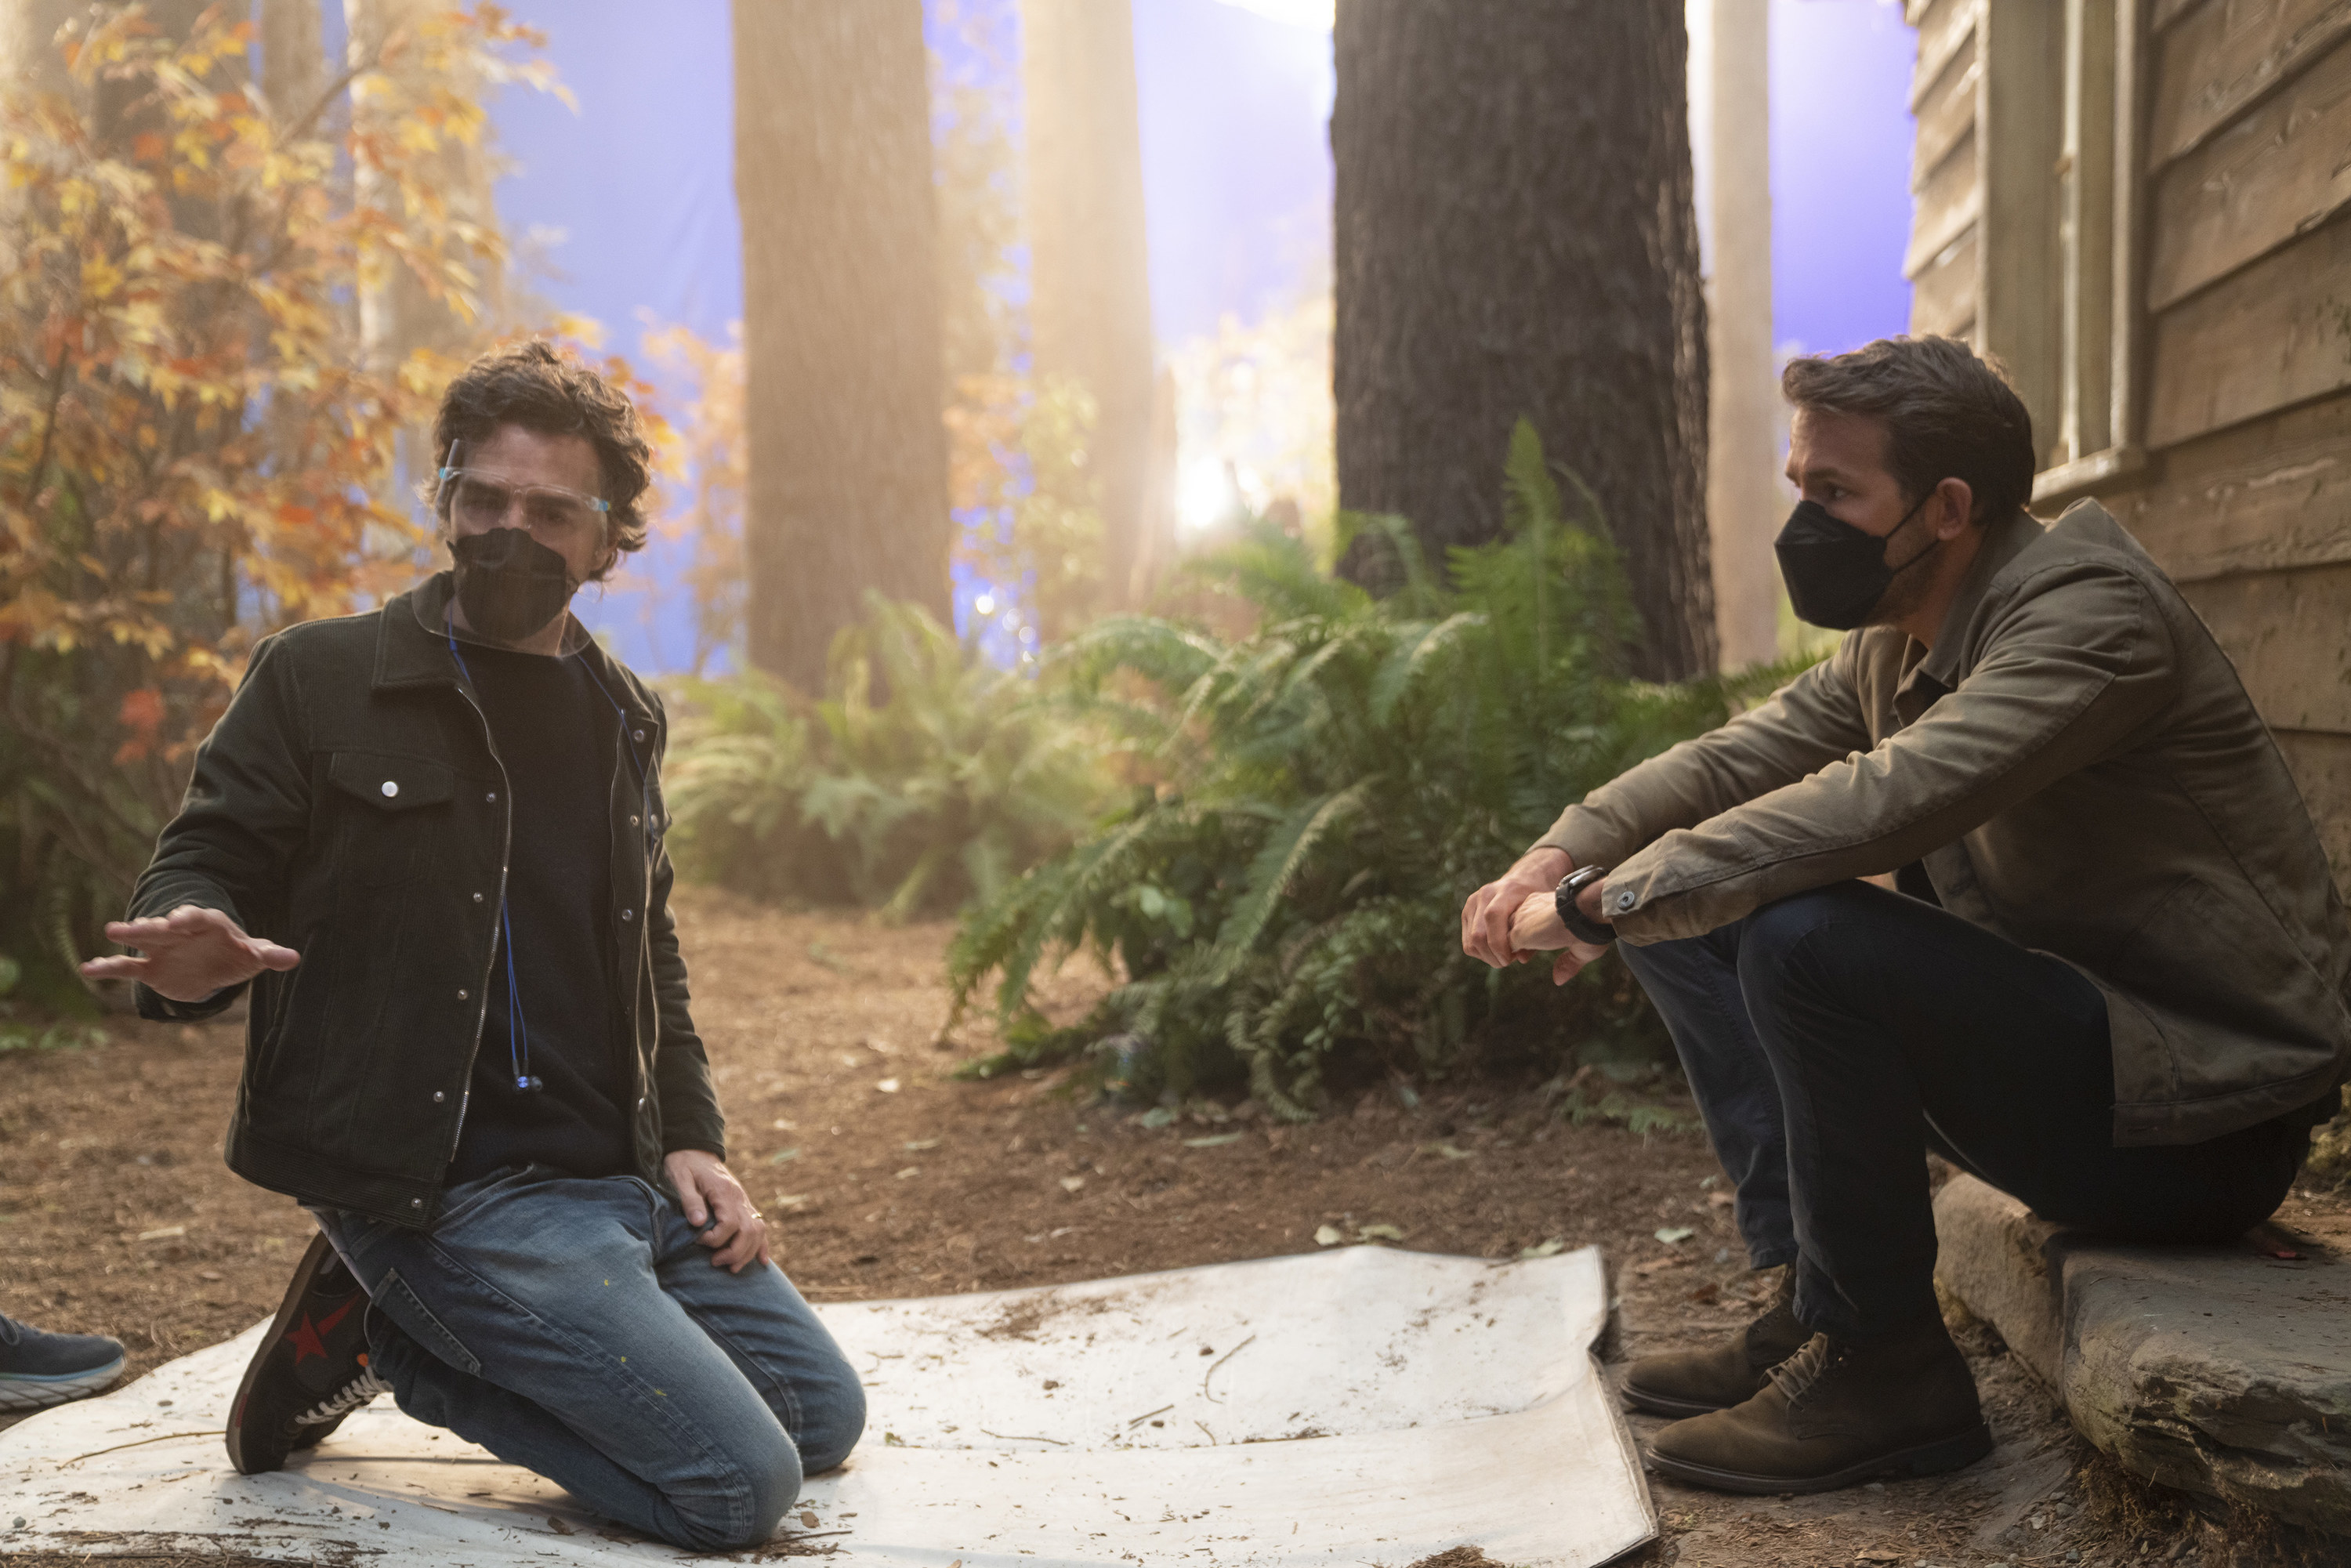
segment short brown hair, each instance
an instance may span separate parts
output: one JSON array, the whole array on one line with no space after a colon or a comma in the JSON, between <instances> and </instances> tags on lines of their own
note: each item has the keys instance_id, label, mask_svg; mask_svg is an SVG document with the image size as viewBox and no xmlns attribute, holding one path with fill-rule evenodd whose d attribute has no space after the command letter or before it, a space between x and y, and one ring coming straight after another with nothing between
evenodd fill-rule
<instances>
[{"instance_id":1,"label":"short brown hair","mask_svg":"<svg viewBox=\"0 0 2351 1568\"><path fill-rule=\"evenodd\" d=\"M2021 510L2030 499L2037 462L2029 413L1999 369L1956 339L1931 336L1883 338L1846 354L1802 358L1791 361L1782 372L1782 393L1794 407L1869 416L1883 422L1888 435L1889 466L1907 502L1915 504L1945 477L1966 481L1974 495L1974 520L1980 524Z\"/></svg>"},{"instance_id":2,"label":"short brown hair","mask_svg":"<svg viewBox=\"0 0 2351 1568\"><path fill-rule=\"evenodd\" d=\"M492 350L477 358L448 385L434 423L433 461L437 467L454 443L469 447L486 441L500 425L513 424L547 435L580 435L590 442L598 458L603 498L611 505L609 540L616 555L592 580L606 578L621 554L643 549L649 528L638 504L651 484L651 451L630 398L593 369L563 355L544 340L532 340Z\"/></svg>"}]
</instances>

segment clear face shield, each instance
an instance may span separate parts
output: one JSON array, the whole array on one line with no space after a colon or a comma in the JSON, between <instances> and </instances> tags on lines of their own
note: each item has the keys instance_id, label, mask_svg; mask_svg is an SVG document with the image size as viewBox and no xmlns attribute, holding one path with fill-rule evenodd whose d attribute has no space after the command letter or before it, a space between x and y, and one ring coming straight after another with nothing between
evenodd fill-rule
<instances>
[{"instance_id":1,"label":"clear face shield","mask_svg":"<svg viewBox=\"0 0 2351 1568\"><path fill-rule=\"evenodd\" d=\"M455 571L455 593L427 630L476 645L562 656L576 653L590 640L583 625L569 612L569 600L582 581L572 563L591 559L608 528L610 504L602 498L561 486L525 483L493 471L455 465L460 446L454 442L437 476L433 506L444 521ZM538 645L543 634L559 617L563 627L555 646ZM431 612L421 600L415 609L422 624Z\"/></svg>"}]
</instances>

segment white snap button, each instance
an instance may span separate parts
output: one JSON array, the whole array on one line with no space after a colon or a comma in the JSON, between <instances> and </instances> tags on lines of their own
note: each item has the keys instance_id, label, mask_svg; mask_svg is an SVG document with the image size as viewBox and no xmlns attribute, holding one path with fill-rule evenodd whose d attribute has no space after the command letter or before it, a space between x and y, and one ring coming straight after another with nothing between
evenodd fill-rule
<instances>
[{"instance_id":1,"label":"white snap button","mask_svg":"<svg viewBox=\"0 0 2351 1568\"><path fill-rule=\"evenodd\" d=\"M1617 900L1617 908L1621 911L1631 910L1635 901L1635 895L1630 891L1619 894Z\"/></svg>"},{"instance_id":2,"label":"white snap button","mask_svg":"<svg viewBox=\"0 0 2351 1568\"><path fill-rule=\"evenodd\" d=\"M639 816L633 814L629 818L630 825L633 828L640 825L640 820Z\"/></svg>"},{"instance_id":3,"label":"white snap button","mask_svg":"<svg viewBox=\"0 0 2351 1568\"><path fill-rule=\"evenodd\" d=\"M476 904L482 904L485 900L483 894L477 892L472 894L473 901Z\"/></svg>"},{"instance_id":4,"label":"white snap button","mask_svg":"<svg viewBox=\"0 0 2351 1568\"><path fill-rule=\"evenodd\" d=\"M420 1198L412 1198L410 1205L411 1208L421 1208L423 1201Z\"/></svg>"},{"instance_id":5,"label":"white snap button","mask_svg":"<svg viewBox=\"0 0 2351 1568\"><path fill-rule=\"evenodd\" d=\"M632 921L633 914L632 910L625 909L620 915L623 922Z\"/></svg>"},{"instance_id":6,"label":"white snap button","mask_svg":"<svg viewBox=\"0 0 2351 1568\"><path fill-rule=\"evenodd\" d=\"M496 791L490 791L486 794L486 802L495 803L497 798Z\"/></svg>"},{"instance_id":7,"label":"white snap button","mask_svg":"<svg viewBox=\"0 0 2351 1568\"><path fill-rule=\"evenodd\" d=\"M399 792L399 787L396 781L391 780L384 780L381 786L381 793L386 798L395 798Z\"/></svg>"},{"instance_id":8,"label":"white snap button","mask_svg":"<svg viewBox=\"0 0 2351 1568\"><path fill-rule=\"evenodd\" d=\"M433 1095L433 1102L437 1104L444 1103L446 1094L443 1092L435 1091Z\"/></svg>"},{"instance_id":9,"label":"white snap button","mask_svg":"<svg viewBox=\"0 0 2351 1568\"><path fill-rule=\"evenodd\" d=\"M645 737L645 731L641 728L632 731L632 739L638 742L643 742Z\"/></svg>"},{"instance_id":10,"label":"white snap button","mask_svg":"<svg viewBox=\"0 0 2351 1568\"><path fill-rule=\"evenodd\" d=\"M469 993L466 989L461 988L456 993L457 998L461 1001L468 999Z\"/></svg>"},{"instance_id":11,"label":"white snap button","mask_svg":"<svg viewBox=\"0 0 2351 1568\"><path fill-rule=\"evenodd\" d=\"M642 1096L637 1103L637 1110L641 1112L646 1108L647 1100Z\"/></svg>"}]
</instances>

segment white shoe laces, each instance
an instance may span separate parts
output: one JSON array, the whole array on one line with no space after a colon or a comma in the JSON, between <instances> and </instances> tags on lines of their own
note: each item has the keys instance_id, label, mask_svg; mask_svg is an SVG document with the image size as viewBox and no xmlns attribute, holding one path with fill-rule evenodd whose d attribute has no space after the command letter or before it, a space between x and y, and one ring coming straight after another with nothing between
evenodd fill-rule
<instances>
[{"instance_id":1,"label":"white shoe laces","mask_svg":"<svg viewBox=\"0 0 2351 1568\"><path fill-rule=\"evenodd\" d=\"M371 1368L363 1368L354 1379L317 1405L297 1415L294 1419L297 1426L314 1425L335 1419L381 1394L391 1392L391 1385L378 1377Z\"/></svg>"}]
</instances>

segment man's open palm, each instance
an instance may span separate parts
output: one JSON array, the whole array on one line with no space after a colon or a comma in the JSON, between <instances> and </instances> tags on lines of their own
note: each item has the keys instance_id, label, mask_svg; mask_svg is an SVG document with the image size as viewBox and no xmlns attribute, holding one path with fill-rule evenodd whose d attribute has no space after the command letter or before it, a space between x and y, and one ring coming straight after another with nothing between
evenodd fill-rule
<instances>
[{"instance_id":1,"label":"man's open palm","mask_svg":"<svg viewBox=\"0 0 2351 1568\"><path fill-rule=\"evenodd\" d=\"M104 929L110 941L139 949L143 956L99 957L82 964L80 972L90 979L134 979L171 1000L190 1004L203 1000L224 988L246 981L266 970L288 971L300 961L296 950L247 935L223 911L184 904L164 916L110 923Z\"/></svg>"}]
</instances>

